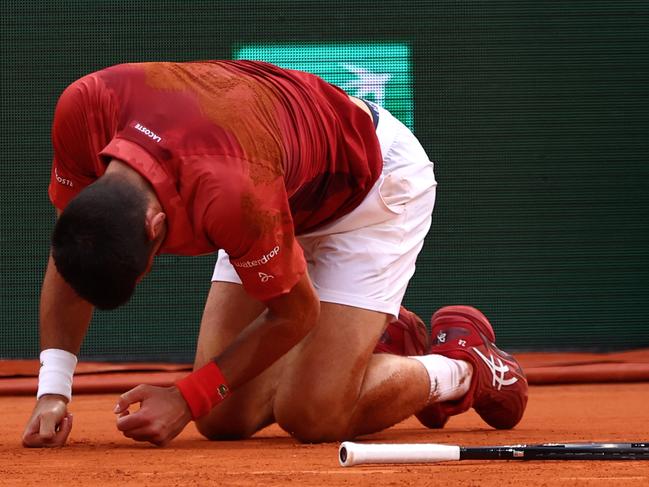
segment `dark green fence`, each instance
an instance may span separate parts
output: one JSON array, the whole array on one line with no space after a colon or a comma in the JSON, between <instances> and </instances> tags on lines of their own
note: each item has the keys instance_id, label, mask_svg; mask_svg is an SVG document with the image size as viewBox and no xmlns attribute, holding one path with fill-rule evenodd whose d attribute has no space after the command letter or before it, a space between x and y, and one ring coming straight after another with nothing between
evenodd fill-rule
<instances>
[{"instance_id":1,"label":"dark green fence","mask_svg":"<svg viewBox=\"0 0 649 487\"><path fill-rule=\"evenodd\" d=\"M460 303L477 305L493 319L502 345L516 350L622 349L649 346L649 5L646 1L372 1L70 1L5 1L0 3L1 99L0 164L0 358L34 357L38 350L38 298L54 216L46 194L51 156L49 132L56 97L68 83L91 71L120 62L151 60L184 60L232 58L257 46L259 58L275 44L294 51L284 62L318 61L310 49L329 45L351 55L337 64L349 81L364 45L373 45L374 64L378 44L402 53L399 70L384 86L392 91L385 104L411 124L436 165L439 188L433 226L405 303L426 318L441 305ZM82 352L85 358L183 360L191 358L214 259L165 257L139 290L132 303L119 311L97 313Z\"/></svg>"}]
</instances>

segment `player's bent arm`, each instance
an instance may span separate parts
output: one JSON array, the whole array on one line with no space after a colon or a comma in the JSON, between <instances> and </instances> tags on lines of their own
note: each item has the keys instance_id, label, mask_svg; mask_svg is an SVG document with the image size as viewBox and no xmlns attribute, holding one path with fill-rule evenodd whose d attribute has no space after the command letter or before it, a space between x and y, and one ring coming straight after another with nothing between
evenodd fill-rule
<instances>
[{"instance_id":1,"label":"player's bent arm","mask_svg":"<svg viewBox=\"0 0 649 487\"><path fill-rule=\"evenodd\" d=\"M52 360L53 373L51 377L58 377L63 369L68 369L71 375L76 363L76 357L88 327L92 314L93 306L78 296L59 274L50 254L41 292L40 309L40 340L41 348ZM47 375L42 369L39 378L39 398L23 434L23 445L28 447L59 446L64 444L72 426L72 418L67 409L70 384L43 384L43 377L47 381ZM67 389L64 394L53 393L60 389Z\"/></svg>"},{"instance_id":2,"label":"player's bent arm","mask_svg":"<svg viewBox=\"0 0 649 487\"><path fill-rule=\"evenodd\" d=\"M303 339L316 324L320 310L319 299L306 272L290 291L266 302L267 311L245 329L225 351L215 360L232 389L236 389L261 373Z\"/></svg>"},{"instance_id":3,"label":"player's bent arm","mask_svg":"<svg viewBox=\"0 0 649 487\"><path fill-rule=\"evenodd\" d=\"M114 411L118 415L117 428L127 437L140 441L147 441L160 446L165 445L180 433L191 419L198 419L207 413L233 390L254 378L292 348L313 328L319 316L320 302L306 273L290 292L267 302L268 310L244 330L226 350L213 361L176 383L176 387L165 388L141 385L123 394L119 399ZM134 412L129 412L129 405L140 402L140 408Z\"/></svg>"},{"instance_id":4,"label":"player's bent arm","mask_svg":"<svg viewBox=\"0 0 649 487\"><path fill-rule=\"evenodd\" d=\"M205 366L179 381L176 385L188 405L192 418L197 419L206 414L231 392L257 376L301 341L316 324L320 311L320 302L307 274L304 274L293 288L287 293L266 302L267 310L245 329L240 334L225 351Z\"/></svg>"}]
</instances>

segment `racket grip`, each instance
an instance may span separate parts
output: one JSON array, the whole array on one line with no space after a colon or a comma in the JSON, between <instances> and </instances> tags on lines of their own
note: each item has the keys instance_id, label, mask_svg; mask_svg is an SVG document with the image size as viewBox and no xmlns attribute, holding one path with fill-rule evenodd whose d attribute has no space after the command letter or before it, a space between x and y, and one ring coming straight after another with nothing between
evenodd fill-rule
<instances>
[{"instance_id":1,"label":"racket grip","mask_svg":"<svg viewBox=\"0 0 649 487\"><path fill-rule=\"evenodd\" d=\"M339 448L339 459L341 466L347 467L357 465L371 463L375 464L388 463L392 464L399 463L424 463L448 461L456 461L460 459L460 447L452 445L428 444L366 444L350 442L342 442Z\"/></svg>"}]
</instances>

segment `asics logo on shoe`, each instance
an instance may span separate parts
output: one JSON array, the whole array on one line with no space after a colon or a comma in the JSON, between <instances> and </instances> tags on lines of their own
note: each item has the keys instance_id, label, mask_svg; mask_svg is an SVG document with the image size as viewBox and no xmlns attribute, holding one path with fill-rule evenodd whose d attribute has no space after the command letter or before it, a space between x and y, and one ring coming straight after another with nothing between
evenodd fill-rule
<instances>
[{"instance_id":1,"label":"asics logo on shoe","mask_svg":"<svg viewBox=\"0 0 649 487\"><path fill-rule=\"evenodd\" d=\"M266 283L267 282L275 276L271 275L262 272L258 272L258 275L262 283Z\"/></svg>"},{"instance_id":2,"label":"asics logo on shoe","mask_svg":"<svg viewBox=\"0 0 649 487\"><path fill-rule=\"evenodd\" d=\"M446 341L446 334L444 331L440 331L436 337L437 343L445 343Z\"/></svg>"},{"instance_id":3,"label":"asics logo on shoe","mask_svg":"<svg viewBox=\"0 0 649 487\"><path fill-rule=\"evenodd\" d=\"M507 386L512 385L518 381L518 378L514 377L507 379L505 378L505 374L510 371L509 366L504 363L500 358L494 359L494 356L490 353L488 358L480 352L480 350L475 347L472 348L481 359L482 359L492 372L492 386L498 390L501 390L502 386Z\"/></svg>"}]
</instances>

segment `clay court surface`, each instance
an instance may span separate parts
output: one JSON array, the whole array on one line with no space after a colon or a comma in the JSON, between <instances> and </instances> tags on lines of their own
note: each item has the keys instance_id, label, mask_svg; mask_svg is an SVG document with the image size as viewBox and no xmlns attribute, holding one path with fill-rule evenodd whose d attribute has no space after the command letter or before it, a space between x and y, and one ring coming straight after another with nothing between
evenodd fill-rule
<instances>
[{"instance_id":1,"label":"clay court surface","mask_svg":"<svg viewBox=\"0 0 649 487\"><path fill-rule=\"evenodd\" d=\"M8 396L0 398L0 406L4 416L4 427L0 431L0 485L53 486L135 485L141 486L228 485L309 485L319 486L340 485L367 486L371 485L544 486L649 486L649 461L539 461L535 462L507 461L468 461L430 465L384 465L341 468L337 460L337 444L306 445L298 443L275 425L265 429L250 440L231 442L210 442L202 439L192 425L166 448L158 448L126 439L116 429L112 410L117 394L101 395L76 395L70 408L74 416L74 427L66 447L58 449L25 449L20 446L21 433L35 400L31 397ZM591 441L637 441L649 439L649 384L644 383L532 386L527 413L520 425L512 431L492 431L472 412L453 418L444 430L426 430L413 418L385 431L362 439L369 442L429 442L470 445Z\"/></svg>"}]
</instances>

